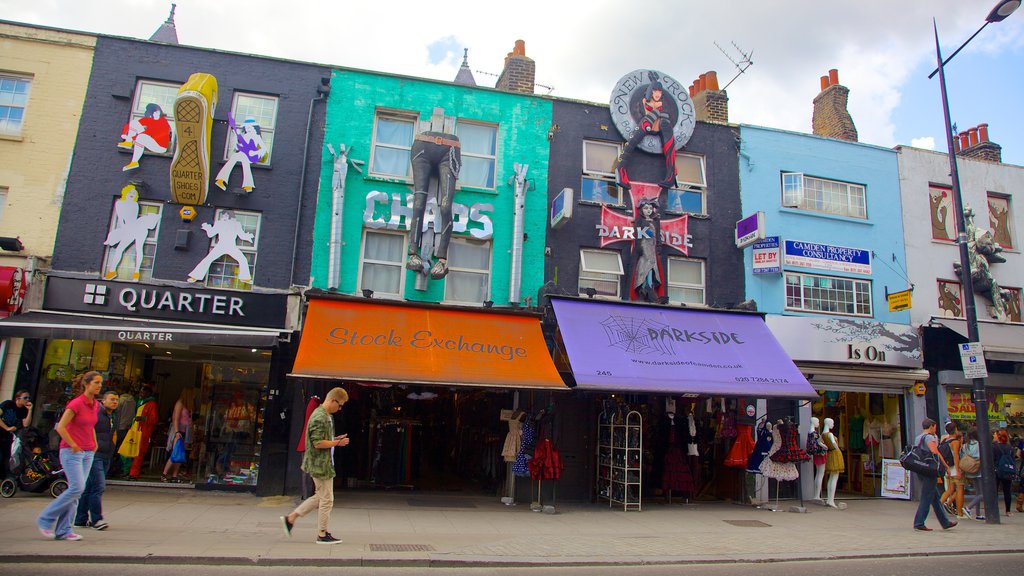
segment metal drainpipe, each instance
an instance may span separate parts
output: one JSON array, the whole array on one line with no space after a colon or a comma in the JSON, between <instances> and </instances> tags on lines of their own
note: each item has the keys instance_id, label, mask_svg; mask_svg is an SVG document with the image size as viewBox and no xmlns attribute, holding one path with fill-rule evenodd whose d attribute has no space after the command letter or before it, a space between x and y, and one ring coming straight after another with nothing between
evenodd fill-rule
<instances>
[{"instance_id":1,"label":"metal drainpipe","mask_svg":"<svg viewBox=\"0 0 1024 576\"><path fill-rule=\"evenodd\" d=\"M509 290L509 303L517 305L521 302L521 288L522 266L525 201L525 197L527 185L526 176L528 165L515 163L514 167L515 175L513 179L515 183L514 196L514 213L512 239Z\"/></svg>"},{"instance_id":2,"label":"metal drainpipe","mask_svg":"<svg viewBox=\"0 0 1024 576\"><path fill-rule=\"evenodd\" d=\"M331 238L329 244L328 283L328 289L338 289L340 282L340 253L342 249L343 237L343 224L342 215L345 197L345 182L348 170L348 149L341 143L339 151L335 151L331 144L326 144L334 159L334 170L332 176L332 199Z\"/></svg>"},{"instance_id":3,"label":"metal drainpipe","mask_svg":"<svg viewBox=\"0 0 1024 576\"><path fill-rule=\"evenodd\" d=\"M302 160L302 168L300 174L299 195L298 193L296 216L294 220L293 255L290 266L289 281L290 286L294 285L294 271L297 255L299 228L308 160L307 158L309 137L310 133L314 105L318 101L325 101L327 96L330 92L330 78L321 78L321 85L317 87L318 96L311 100L307 121L303 151Z\"/></svg>"}]
</instances>

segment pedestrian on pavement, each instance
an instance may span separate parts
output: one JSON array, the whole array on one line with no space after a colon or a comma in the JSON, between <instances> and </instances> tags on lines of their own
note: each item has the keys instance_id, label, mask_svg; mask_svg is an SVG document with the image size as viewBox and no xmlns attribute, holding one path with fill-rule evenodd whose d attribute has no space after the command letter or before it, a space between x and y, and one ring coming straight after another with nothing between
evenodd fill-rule
<instances>
[{"instance_id":1,"label":"pedestrian on pavement","mask_svg":"<svg viewBox=\"0 0 1024 576\"><path fill-rule=\"evenodd\" d=\"M116 478L127 477L132 460L125 458L118 453L135 418L137 405L136 397L132 392L132 387L126 383L115 383L113 378L110 387L120 392L118 400L118 407L115 413L115 425L116 429L115 442L115 455L111 463L109 477Z\"/></svg>"},{"instance_id":2,"label":"pedestrian on pavement","mask_svg":"<svg viewBox=\"0 0 1024 576\"><path fill-rule=\"evenodd\" d=\"M192 442L192 413L194 409L196 391L194 387L184 388L174 406L167 439L166 451L168 458L165 464L161 478L161 482L179 482L179 471L183 462L174 462L175 445L180 442L182 446L182 453Z\"/></svg>"},{"instance_id":3,"label":"pedestrian on pavement","mask_svg":"<svg viewBox=\"0 0 1024 576\"><path fill-rule=\"evenodd\" d=\"M1011 516L1012 490L1013 476L1016 474L1017 468L1015 464L1014 451L1009 442L1009 437L1006 429L998 429L993 434L993 461L997 468L996 476L998 485L1002 488L1004 497L1005 511L1006 516ZM1009 459L1009 463L1014 463L1013 470L1009 470L1009 466L1005 472L998 466L1004 457Z\"/></svg>"},{"instance_id":4,"label":"pedestrian on pavement","mask_svg":"<svg viewBox=\"0 0 1024 576\"><path fill-rule=\"evenodd\" d=\"M980 466L976 472L965 474L966 479L970 481L974 489L974 496L965 504L964 513L968 515L973 514L974 519L981 521L985 520L985 516L981 512L981 504L984 498L983 489L983 483L981 479L981 470ZM977 429L972 427L965 436L965 444L962 450L961 459L967 454L980 462L980 444L978 440Z\"/></svg>"},{"instance_id":5,"label":"pedestrian on pavement","mask_svg":"<svg viewBox=\"0 0 1024 576\"><path fill-rule=\"evenodd\" d=\"M315 541L318 544L339 544L341 540L333 537L328 530L330 517L334 502L333 483L335 475L333 453L335 447L348 445L350 441L346 434L335 436L333 417L348 400L348 394L343 388L337 387L328 392L322 405L315 409L309 419L305 430L306 444L301 469L312 477L316 492L286 516L281 517L285 533L289 538L297 518L307 515L314 509L318 509L318 535Z\"/></svg>"},{"instance_id":6,"label":"pedestrian on pavement","mask_svg":"<svg viewBox=\"0 0 1024 576\"><path fill-rule=\"evenodd\" d=\"M120 398L115 390L107 389L100 394L101 409L95 427L95 431L97 447L84 490L78 504L74 525L76 527L91 527L97 530L106 530L109 526L103 518L101 498L105 490L107 473L114 455L114 440L117 419L115 413Z\"/></svg>"},{"instance_id":7,"label":"pedestrian on pavement","mask_svg":"<svg viewBox=\"0 0 1024 576\"><path fill-rule=\"evenodd\" d=\"M67 405L55 429L61 438L59 456L69 487L48 505L37 518L37 528L47 539L80 541L83 537L73 532L71 526L72 517L76 512L78 501L84 490L87 477L90 471L97 446L95 428L99 414L99 403L96 399L102 387L103 377L99 372L89 371L77 377L73 383L73 390L81 390L81 394L72 399Z\"/></svg>"},{"instance_id":8,"label":"pedestrian on pavement","mask_svg":"<svg viewBox=\"0 0 1024 576\"><path fill-rule=\"evenodd\" d=\"M940 453L945 461L950 465L945 478L946 488L940 499L948 513L957 516L963 516L964 492L964 483L963 474L960 469L959 454L963 444L962 433L954 422L947 422L945 427L946 433L940 440L938 447Z\"/></svg>"},{"instance_id":9,"label":"pedestrian on pavement","mask_svg":"<svg viewBox=\"0 0 1024 576\"><path fill-rule=\"evenodd\" d=\"M15 394L13 399L0 403L0 481L8 476L8 463L11 456L11 448L15 435L21 429L29 426L31 421L31 411L32 407L31 396L27 390L18 390Z\"/></svg>"},{"instance_id":10,"label":"pedestrian on pavement","mask_svg":"<svg viewBox=\"0 0 1024 576\"><path fill-rule=\"evenodd\" d=\"M138 479L150 445L150 441L158 419L158 407L152 386L146 383L141 389L137 413L135 420L139 422L141 434L139 444L139 453L133 460L127 479L133 481Z\"/></svg>"},{"instance_id":11,"label":"pedestrian on pavement","mask_svg":"<svg viewBox=\"0 0 1024 576\"><path fill-rule=\"evenodd\" d=\"M956 526L957 522L948 519L940 502L937 487L937 479L917 474L918 482L922 487L918 509L914 521L914 529L918 531L933 531L925 525L929 510L929 506L933 510L943 529L947 530ZM933 453L942 458L938 450L936 433L938 424L930 418L924 418L922 422L923 431L915 440L915 446L925 446Z\"/></svg>"}]
</instances>

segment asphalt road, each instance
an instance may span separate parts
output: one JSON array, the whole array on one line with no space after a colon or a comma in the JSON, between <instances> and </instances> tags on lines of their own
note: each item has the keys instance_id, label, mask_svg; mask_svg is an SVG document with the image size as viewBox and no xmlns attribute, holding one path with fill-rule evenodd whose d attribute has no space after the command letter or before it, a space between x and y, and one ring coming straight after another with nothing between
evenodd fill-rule
<instances>
[{"instance_id":1,"label":"asphalt road","mask_svg":"<svg viewBox=\"0 0 1024 576\"><path fill-rule=\"evenodd\" d=\"M555 575L578 576L675 576L684 573L689 576L792 576L803 574L827 574L831 576L920 576L925 573L942 574L983 574L987 576L1020 576L1024 563L1024 553L1009 555L984 554L906 558L879 558L856 560L835 560L808 562L777 562L750 564L684 565L660 566L459 568L443 567L426 568L422 567L343 567L213 566L94 564L23 564L5 567L2 572L7 575L100 576L181 576L184 572L196 576L211 574L219 576L310 576L343 574L347 576L410 576L428 574L454 574L458 576L512 576L516 575L539 576Z\"/></svg>"}]
</instances>

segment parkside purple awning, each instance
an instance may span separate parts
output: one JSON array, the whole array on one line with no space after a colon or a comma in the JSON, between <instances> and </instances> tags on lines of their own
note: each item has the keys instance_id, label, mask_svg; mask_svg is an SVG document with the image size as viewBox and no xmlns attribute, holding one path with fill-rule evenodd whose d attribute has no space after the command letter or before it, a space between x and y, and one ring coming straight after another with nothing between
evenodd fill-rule
<instances>
[{"instance_id":1,"label":"parkside purple awning","mask_svg":"<svg viewBox=\"0 0 1024 576\"><path fill-rule=\"evenodd\" d=\"M817 398L817 394L769 330L761 315L552 298L555 314L574 377L580 389L609 391L809 399Z\"/></svg>"}]
</instances>

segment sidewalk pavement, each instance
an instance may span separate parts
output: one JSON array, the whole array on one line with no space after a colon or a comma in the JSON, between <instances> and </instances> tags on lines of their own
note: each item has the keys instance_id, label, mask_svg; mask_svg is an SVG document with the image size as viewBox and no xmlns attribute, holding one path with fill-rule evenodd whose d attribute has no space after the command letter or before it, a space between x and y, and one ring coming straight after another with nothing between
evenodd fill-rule
<instances>
[{"instance_id":1,"label":"sidewalk pavement","mask_svg":"<svg viewBox=\"0 0 1024 576\"><path fill-rule=\"evenodd\" d=\"M731 503L668 504L646 501L642 512L625 512L597 504L558 504L554 514L532 512L528 503L505 507L498 499L451 493L337 491L330 531L345 542L331 546L314 544L316 512L298 521L292 539L285 538L279 519L297 503L293 497L261 498L247 494L133 487L110 487L104 498L105 516L111 527L103 532L82 528L83 541L46 541L35 528L35 517L50 500L49 496L21 493L0 502L0 562L97 562L199 565L454 566L608 565L778 561L898 556L924 554L1024 552L1024 514L1003 517L1001 526L963 519L953 530L942 531L933 516L928 521L934 532L919 532L911 529L917 502L889 500L848 500L846 511L808 503L807 513L773 512Z\"/></svg>"}]
</instances>

